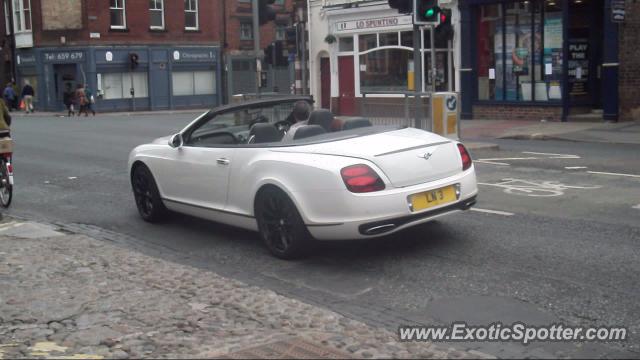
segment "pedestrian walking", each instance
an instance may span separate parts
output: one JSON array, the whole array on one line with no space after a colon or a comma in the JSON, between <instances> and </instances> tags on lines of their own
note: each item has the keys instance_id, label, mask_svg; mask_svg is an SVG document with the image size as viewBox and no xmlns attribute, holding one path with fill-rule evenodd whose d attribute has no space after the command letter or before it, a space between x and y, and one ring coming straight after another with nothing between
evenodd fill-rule
<instances>
[{"instance_id":1,"label":"pedestrian walking","mask_svg":"<svg viewBox=\"0 0 640 360\"><path fill-rule=\"evenodd\" d=\"M75 114L74 107L75 98L75 94L72 88L71 84L67 83L66 86L65 90L63 94L63 102L68 111L68 115L69 117Z\"/></svg>"},{"instance_id":2,"label":"pedestrian walking","mask_svg":"<svg viewBox=\"0 0 640 360\"><path fill-rule=\"evenodd\" d=\"M14 94L15 94L14 100L12 104L13 109L18 110L20 110L20 97L17 95L21 93L19 89L19 87L16 82L15 79L12 79L11 82Z\"/></svg>"},{"instance_id":3,"label":"pedestrian walking","mask_svg":"<svg viewBox=\"0 0 640 360\"><path fill-rule=\"evenodd\" d=\"M87 115L88 117L87 104L87 99L84 86L82 84L78 84L75 92L75 96L76 104L78 107L78 111L77 115L79 116L84 112L86 117Z\"/></svg>"},{"instance_id":4,"label":"pedestrian walking","mask_svg":"<svg viewBox=\"0 0 640 360\"><path fill-rule=\"evenodd\" d=\"M95 98L91 90L88 85L89 84L85 84L85 94L87 101L86 107L86 111L91 111L93 115L94 116L96 115L94 108L93 110L93 105L95 102Z\"/></svg>"},{"instance_id":5,"label":"pedestrian walking","mask_svg":"<svg viewBox=\"0 0 640 360\"><path fill-rule=\"evenodd\" d=\"M16 98L16 94L13 88L12 83L8 82L3 92L3 98L5 102L5 105L10 112L12 108Z\"/></svg>"},{"instance_id":6,"label":"pedestrian walking","mask_svg":"<svg viewBox=\"0 0 640 360\"><path fill-rule=\"evenodd\" d=\"M33 112L34 108L33 107L33 99L35 95L35 92L33 88L30 84L28 80L25 80L25 84L22 90L21 96L23 101L24 101L25 111L27 114L31 112Z\"/></svg>"}]
</instances>

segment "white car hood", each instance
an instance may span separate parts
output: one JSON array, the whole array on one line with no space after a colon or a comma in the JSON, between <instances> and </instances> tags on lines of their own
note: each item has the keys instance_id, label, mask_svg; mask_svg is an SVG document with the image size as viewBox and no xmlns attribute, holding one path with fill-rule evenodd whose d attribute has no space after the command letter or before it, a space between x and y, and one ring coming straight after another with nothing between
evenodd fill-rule
<instances>
[{"instance_id":1,"label":"white car hood","mask_svg":"<svg viewBox=\"0 0 640 360\"><path fill-rule=\"evenodd\" d=\"M462 171L462 165L456 143L449 139L423 130L412 128L398 130L348 139L302 146L298 146L285 149L278 149L282 151L303 152L352 157L369 160L379 167L396 187L404 187L436 180L451 176Z\"/></svg>"}]
</instances>

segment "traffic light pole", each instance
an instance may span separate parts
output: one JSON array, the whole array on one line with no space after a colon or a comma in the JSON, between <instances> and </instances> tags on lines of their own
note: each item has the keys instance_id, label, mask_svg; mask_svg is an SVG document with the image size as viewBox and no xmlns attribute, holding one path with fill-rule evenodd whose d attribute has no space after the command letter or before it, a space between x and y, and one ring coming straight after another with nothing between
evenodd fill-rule
<instances>
[{"instance_id":1,"label":"traffic light pole","mask_svg":"<svg viewBox=\"0 0 640 360\"><path fill-rule=\"evenodd\" d=\"M258 0L252 0L252 9L253 23L252 27L253 31L254 47L254 53L256 64L256 97L259 98L260 96L261 69L260 50L259 24Z\"/></svg>"},{"instance_id":2,"label":"traffic light pole","mask_svg":"<svg viewBox=\"0 0 640 360\"><path fill-rule=\"evenodd\" d=\"M426 125L423 121L424 116L423 115L422 102L421 95L423 87L422 81L421 46L420 25L413 25L413 42L414 48L413 52L414 68L414 80L415 102L415 118L414 127L425 129Z\"/></svg>"}]
</instances>

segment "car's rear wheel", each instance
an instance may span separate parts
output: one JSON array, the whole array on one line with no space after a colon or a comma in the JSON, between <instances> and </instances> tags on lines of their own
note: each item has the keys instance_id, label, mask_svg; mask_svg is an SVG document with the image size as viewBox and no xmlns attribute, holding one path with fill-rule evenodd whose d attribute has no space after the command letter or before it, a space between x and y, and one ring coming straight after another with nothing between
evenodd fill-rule
<instances>
[{"instance_id":1,"label":"car's rear wheel","mask_svg":"<svg viewBox=\"0 0 640 360\"><path fill-rule=\"evenodd\" d=\"M139 165L134 168L132 176L132 184L136 205L140 216L146 221L154 223L164 220L167 212L166 208L162 202L156 183L150 170L144 165Z\"/></svg>"},{"instance_id":2,"label":"car's rear wheel","mask_svg":"<svg viewBox=\"0 0 640 360\"><path fill-rule=\"evenodd\" d=\"M311 244L311 236L301 216L292 200L281 190L274 187L269 187L260 191L256 199L255 208L255 213L260 235L263 241L274 256L284 259L290 259L298 257L304 254Z\"/></svg>"}]
</instances>

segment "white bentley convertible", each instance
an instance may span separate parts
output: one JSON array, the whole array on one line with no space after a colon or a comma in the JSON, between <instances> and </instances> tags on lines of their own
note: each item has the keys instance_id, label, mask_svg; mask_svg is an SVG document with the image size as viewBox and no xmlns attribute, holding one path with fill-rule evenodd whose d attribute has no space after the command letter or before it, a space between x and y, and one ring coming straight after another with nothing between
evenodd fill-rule
<instances>
[{"instance_id":1,"label":"white bentley convertible","mask_svg":"<svg viewBox=\"0 0 640 360\"><path fill-rule=\"evenodd\" d=\"M143 219L152 222L160 221L169 210L257 231L271 252L280 258L290 258L303 253L312 238L322 240L369 238L388 234L473 206L477 191L475 171L470 155L462 144L420 129L373 125L365 118L336 119L327 109L312 111L306 126L297 127L294 136L283 136L291 123L293 103L301 100L310 102L309 98L289 97L268 100L260 100L219 107L200 116L178 133L137 147L130 154L129 163L132 186L137 207Z\"/></svg>"}]
</instances>

